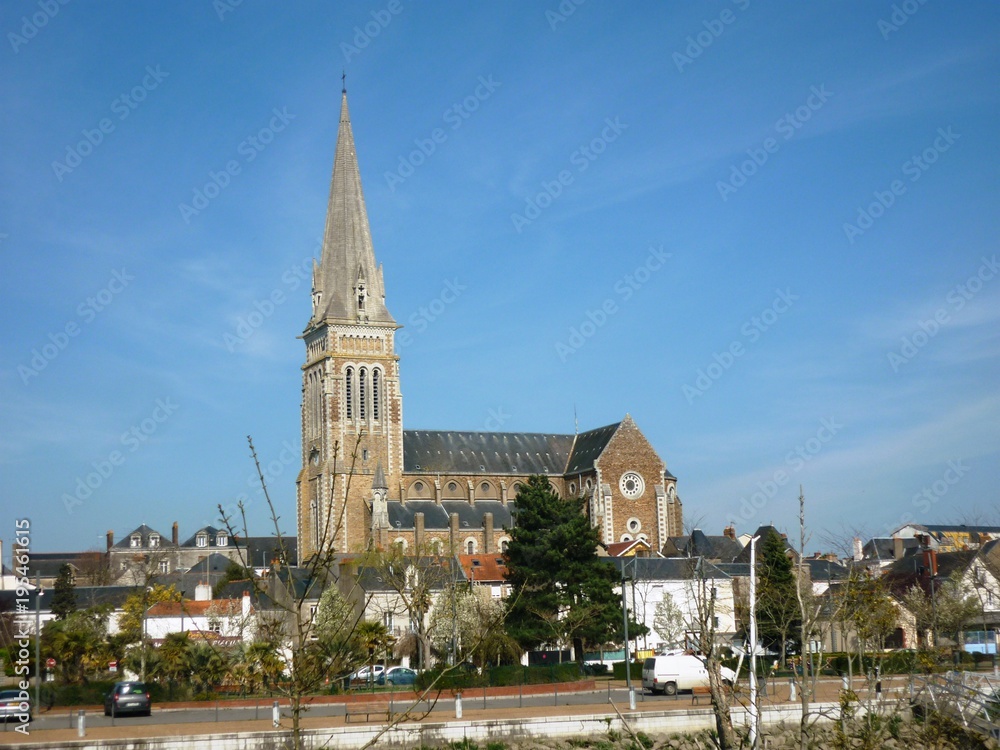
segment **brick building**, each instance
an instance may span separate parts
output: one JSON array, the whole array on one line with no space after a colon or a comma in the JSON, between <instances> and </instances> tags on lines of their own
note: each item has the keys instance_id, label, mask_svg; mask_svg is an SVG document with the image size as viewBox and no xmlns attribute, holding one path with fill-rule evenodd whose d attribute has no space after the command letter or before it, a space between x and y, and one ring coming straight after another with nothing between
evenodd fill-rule
<instances>
[{"instance_id":1,"label":"brick building","mask_svg":"<svg viewBox=\"0 0 1000 750\"><path fill-rule=\"evenodd\" d=\"M400 544L417 553L437 550L444 553L491 554L504 549L518 487L532 474L546 474L560 495L584 498L584 509L606 544L642 538L658 551L669 537L681 535L682 511L675 478L628 414L621 422L576 434L403 430L399 360L393 338L400 327L387 308L382 268L376 261L365 205L347 102L344 91L321 259L313 269L312 315L302 335L306 350L302 387L302 467L297 480L298 543L302 560L324 546L345 553L376 545Z\"/></svg>"}]
</instances>

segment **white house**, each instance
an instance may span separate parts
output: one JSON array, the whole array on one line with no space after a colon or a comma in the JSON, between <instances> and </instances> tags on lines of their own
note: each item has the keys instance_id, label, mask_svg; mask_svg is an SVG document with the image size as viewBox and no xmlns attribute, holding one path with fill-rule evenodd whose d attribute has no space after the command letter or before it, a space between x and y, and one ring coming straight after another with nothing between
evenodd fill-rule
<instances>
[{"instance_id":1,"label":"white house","mask_svg":"<svg viewBox=\"0 0 1000 750\"><path fill-rule=\"evenodd\" d=\"M146 615L146 635L155 642L162 641L168 634L186 632L190 637L218 642L249 642L253 638L256 614L248 591L240 599L212 599L210 586L199 586L195 601L186 599L179 602L160 602L149 608Z\"/></svg>"}]
</instances>

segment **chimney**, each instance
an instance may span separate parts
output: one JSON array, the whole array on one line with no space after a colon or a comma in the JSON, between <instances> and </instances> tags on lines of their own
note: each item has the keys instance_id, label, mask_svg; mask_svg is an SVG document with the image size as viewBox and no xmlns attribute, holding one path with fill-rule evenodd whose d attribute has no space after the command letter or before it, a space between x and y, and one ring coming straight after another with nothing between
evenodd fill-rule
<instances>
[{"instance_id":1,"label":"chimney","mask_svg":"<svg viewBox=\"0 0 1000 750\"><path fill-rule=\"evenodd\" d=\"M248 617L250 612L251 606L251 600L250 595L248 591L244 591L242 599L241 613L244 620Z\"/></svg>"},{"instance_id":2,"label":"chimney","mask_svg":"<svg viewBox=\"0 0 1000 750\"><path fill-rule=\"evenodd\" d=\"M893 560L900 560L904 555L904 540L899 537L893 537Z\"/></svg>"},{"instance_id":3,"label":"chimney","mask_svg":"<svg viewBox=\"0 0 1000 750\"><path fill-rule=\"evenodd\" d=\"M212 601L212 588L208 583L200 582L195 589L195 601Z\"/></svg>"},{"instance_id":4,"label":"chimney","mask_svg":"<svg viewBox=\"0 0 1000 750\"><path fill-rule=\"evenodd\" d=\"M174 546L179 546L179 527L176 521L172 525L172 542Z\"/></svg>"},{"instance_id":5,"label":"chimney","mask_svg":"<svg viewBox=\"0 0 1000 750\"><path fill-rule=\"evenodd\" d=\"M484 514L484 543L483 554L489 555L493 553L494 531L494 524L493 515L490 511Z\"/></svg>"},{"instance_id":6,"label":"chimney","mask_svg":"<svg viewBox=\"0 0 1000 750\"><path fill-rule=\"evenodd\" d=\"M106 533L106 541L107 551L110 552L114 544L114 534L113 530L108 530Z\"/></svg>"},{"instance_id":7,"label":"chimney","mask_svg":"<svg viewBox=\"0 0 1000 750\"><path fill-rule=\"evenodd\" d=\"M930 549L925 549L923 552L923 565L926 576L932 577L936 577L938 568L937 561L937 554L936 550Z\"/></svg>"},{"instance_id":8,"label":"chimney","mask_svg":"<svg viewBox=\"0 0 1000 750\"><path fill-rule=\"evenodd\" d=\"M450 518L449 531L450 553L455 556L459 551L458 543L459 525L459 517L457 513L451 513Z\"/></svg>"},{"instance_id":9,"label":"chimney","mask_svg":"<svg viewBox=\"0 0 1000 750\"><path fill-rule=\"evenodd\" d=\"M423 512L416 512L414 515L414 543L416 550L416 554L420 555L424 553L425 537L425 517Z\"/></svg>"},{"instance_id":10,"label":"chimney","mask_svg":"<svg viewBox=\"0 0 1000 750\"><path fill-rule=\"evenodd\" d=\"M853 557L854 561L861 561L863 557L863 545L861 539L858 537L854 537L852 547L853 545Z\"/></svg>"},{"instance_id":11,"label":"chimney","mask_svg":"<svg viewBox=\"0 0 1000 750\"><path fill-rule=\"evenodd\" d=\"M724 536L731 539L735 541L736 537L735 525L730 525L725 527L723 531Z\"/></svg>"}]
</instances>

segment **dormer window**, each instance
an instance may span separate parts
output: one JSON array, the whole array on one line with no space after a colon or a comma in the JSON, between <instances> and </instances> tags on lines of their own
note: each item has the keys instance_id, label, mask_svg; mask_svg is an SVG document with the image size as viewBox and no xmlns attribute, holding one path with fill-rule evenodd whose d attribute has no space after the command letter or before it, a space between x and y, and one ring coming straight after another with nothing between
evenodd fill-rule
<instances>
[{"instance_id":1,"label":"dormer window","mask_svg":"<svg viewBox=\"0 0 1000 750\"><path fill-rule=\"evenodd\" d=\"M202 533L197 535L196 540L196 547L206 547L208 543L208 538L207 534Z\"/></svg>"},{"instance_id":2,"label":"dormer window","mask_svg":"<svg viewBox=\"0 0 1000 750\"><path fill-rule=\"evenodd\" d=\"M130 547L137 548L141 546L141 538L139 534L133 534L130 538Z\"/></svg>"},{"instance_id":3,"label":"dormer window","mask_svg":"<svg viewBox=\"0 0 1000 750\"><path fill-rule=\"evenodd\" d=\"M149 537L149 544L150 548L155 548L159 547L160 539L159 534L151 534Z\"/></svg>"},{"instance_id":4,"label":"dormer window","mask_svg":"<svg viewBox=\"0 0 1000 750\"><path fill-rule=\"evenodd\" d=\"M220 532L216 538L216 545L219 547L224 547L228 545L228 536L225 532Z\"/></svg>"}]
</instances>

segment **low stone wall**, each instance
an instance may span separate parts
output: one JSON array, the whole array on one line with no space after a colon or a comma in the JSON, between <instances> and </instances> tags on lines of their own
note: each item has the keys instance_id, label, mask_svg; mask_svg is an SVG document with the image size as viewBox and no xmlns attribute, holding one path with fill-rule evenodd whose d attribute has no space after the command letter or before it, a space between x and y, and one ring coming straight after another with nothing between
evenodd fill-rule
<instances>
[{"instance_id":1,"label":"low stone wall","mask_svg":"<svg viewBox=\"0 0 1000 750\"><path fill-rule=\"evenodd\" d=\"M512 718L503 718L469 721L406 723L398 725L382 735L378 742L379 747L411 748L422 745L433 746L466 739L481 743L490 741L521 742L529 738L581 737L606 735L609 729L623 731L622 720L614 713ZM192 747L208 750L276 750L287 746L288 732L243 732L193 736L150 737L142 739L84 740L31 744L33 750L187 750ZM625 715L633 731L655 734L694 732L714 728L714 715L710 707L682 710L637 712ZM371 724L302 731L308 746L353 750L368 744L381 729ZM768 726L784 722L798 722L800 706L786 705L761 709L761 725ZM734 726L746 725L746 711L734 707L732 714ZM813 704L814 711L823 710L827 716L834 716L838 710L835 704Z\"/></svg>"}]
</instances>

